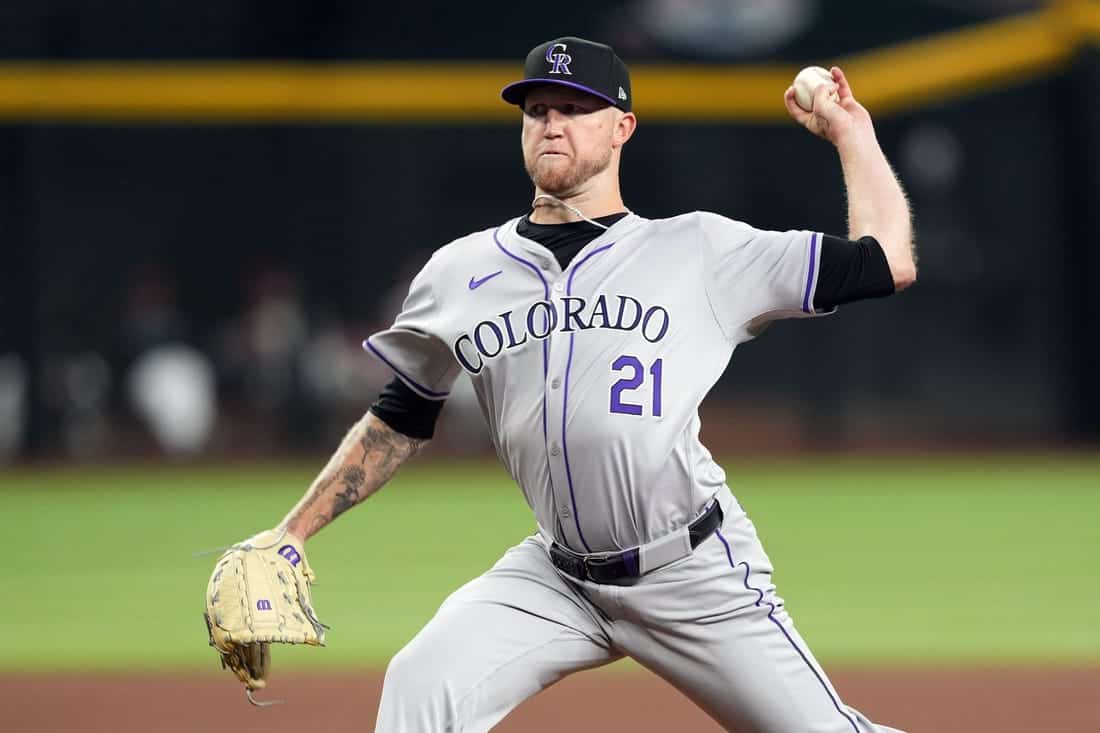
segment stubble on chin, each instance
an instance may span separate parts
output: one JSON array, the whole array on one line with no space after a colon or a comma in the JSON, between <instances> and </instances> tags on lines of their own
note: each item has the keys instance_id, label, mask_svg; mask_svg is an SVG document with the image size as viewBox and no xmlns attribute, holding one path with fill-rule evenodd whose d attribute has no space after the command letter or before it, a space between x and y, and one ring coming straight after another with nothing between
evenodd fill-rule
<instances>
[{"instance_id":1,"label":"stubble on chin","mask_svg":"<svg viewBox=\"0 0 1100 733\"><path fill-rule=\"evenodd\" d=\"M538 159L533 163L525 160L525 168L531 181L539 190L555 196L563 196L577 189L594 176L606 170L611 161L611 153L609 149L602 158L577 161L573 158L568 166L554 165L539 165Z\"/></svg>"}]
</instances>

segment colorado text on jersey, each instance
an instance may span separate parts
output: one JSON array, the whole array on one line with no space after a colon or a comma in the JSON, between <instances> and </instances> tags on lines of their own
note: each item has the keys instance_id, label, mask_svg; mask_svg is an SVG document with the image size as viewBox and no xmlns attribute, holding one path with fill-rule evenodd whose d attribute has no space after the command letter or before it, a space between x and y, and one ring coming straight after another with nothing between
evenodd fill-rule
<instances>
[{"instance_id":1,"label":"colorado text on jersey","mask_svg":"<svg viewBox=\"0 0 1100 733\"><path fill-rule=\"evenodd\" d=\"M541 300L535 302L513 322L514 309L507 311L490 320L481 321L471 331L458 336L453 345L453 352L464 370L475 375L481 372L487 359L495 358L507 350L519 347L527 343L529 338L537 341L548 338L552 332L571 333L595 328L625 331L639 330L643 338L650 343L657 343L667 335L671 317L665 307L658 305L646 307L637 299L627 295L614 295L609 305L609 296L602 294L589 303L585 298L566 296L560 298L561 309L556 308L552 302ZM616 310L612 317L609 307ZM516 334L517 326L520 330L520 338Z\"/></svg>"}]
</instances>

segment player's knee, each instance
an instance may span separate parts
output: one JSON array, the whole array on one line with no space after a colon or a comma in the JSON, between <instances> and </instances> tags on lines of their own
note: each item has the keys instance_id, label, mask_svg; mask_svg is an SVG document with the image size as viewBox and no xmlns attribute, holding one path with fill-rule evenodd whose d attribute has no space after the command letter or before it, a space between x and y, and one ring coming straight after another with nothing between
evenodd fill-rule
<instances>
[{"instance_id":1,"label":"player's knee","mask_svg":"<svg viewBox=\"0 0 1100 733\"><path fill-rule=\"evenodd\" d=\"M376 733L429 733L453 729L454 716L443 686L434 678L431 667L402 650L395 655L387 667L377 716Z\"/></svg>"},{"instance_id":2,"label":"player's knee","mask_svg":"<svg viewBox=\"0 0 1100 733\"><path fill-rule=\"evenodd\" d=\"M439 661L428 658L414 642L401 649L391 660L385 674L383 689L383 700L388 704L403 708L431 709L435 715L447 716L453 713L453 694L452 686L443 674Z\"/></svg>"}]
</instances>

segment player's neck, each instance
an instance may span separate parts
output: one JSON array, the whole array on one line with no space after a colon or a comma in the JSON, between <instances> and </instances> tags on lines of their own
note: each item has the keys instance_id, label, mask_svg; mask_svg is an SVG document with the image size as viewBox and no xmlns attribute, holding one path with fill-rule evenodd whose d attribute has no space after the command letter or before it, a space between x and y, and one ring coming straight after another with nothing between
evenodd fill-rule
<instances>
[{"instance_id":1,"label":"player's neck","mask_svg":"<svg viewBox=\"0 0 1100 733\"><path fill-rule=\"evenodd\" d=\"M585 192L553 198L538 196L553 196L536 188L534 205L528 220L535 224L559 224L584 220L568 207L575 208L588 218L593 219L627 211L621 196L617 190L603 195L595 195ZM558 201L568 205L563 206Z\"/></svg>"}]
</instances>

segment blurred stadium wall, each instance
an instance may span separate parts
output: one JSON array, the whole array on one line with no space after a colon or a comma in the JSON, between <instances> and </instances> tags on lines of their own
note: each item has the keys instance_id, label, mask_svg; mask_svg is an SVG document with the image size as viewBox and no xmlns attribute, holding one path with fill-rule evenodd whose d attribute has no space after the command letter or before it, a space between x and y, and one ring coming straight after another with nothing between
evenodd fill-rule
<instances>
[{"instance_id":1,"label":"blurred stadium wall","mask_svg":"<svg viewBox=\"0 0 1100 733\"><path fill-rule=\"evenodd\" d=\"M845 234L845 196L834 152L785 120L780 94L799 66L844 65L911 197L916 215L921 271L919 286L896 301L852 306L821 324L782 324L742 350L710 400L727 408L718 426L790 447L839 443L1058 444L1100 440L1100 305L1095 282L1100 266L1100 3L1011 0L850 0L731 0L688 3L660 0L568 4L536 12L514 2L483 2L473 8L435 1L390 5L293 0L199 2L11 0L0 7L0 227L4 233L0 286L0 458L127 455L165 448L184 456L327 447L389 376L357 351L358 341L392 317L409 279L431 250L468 231L488 227L527 210L530 190L519 157L516 113L496 98L533 44L561 34L584 35L613 43L633 68L640 128L624 159L624 192L630 208L650 218L705 208L767 228L809 228ZM468 419L469 402L458 400L455 419Z\"/></svg>"}]
</instances>

